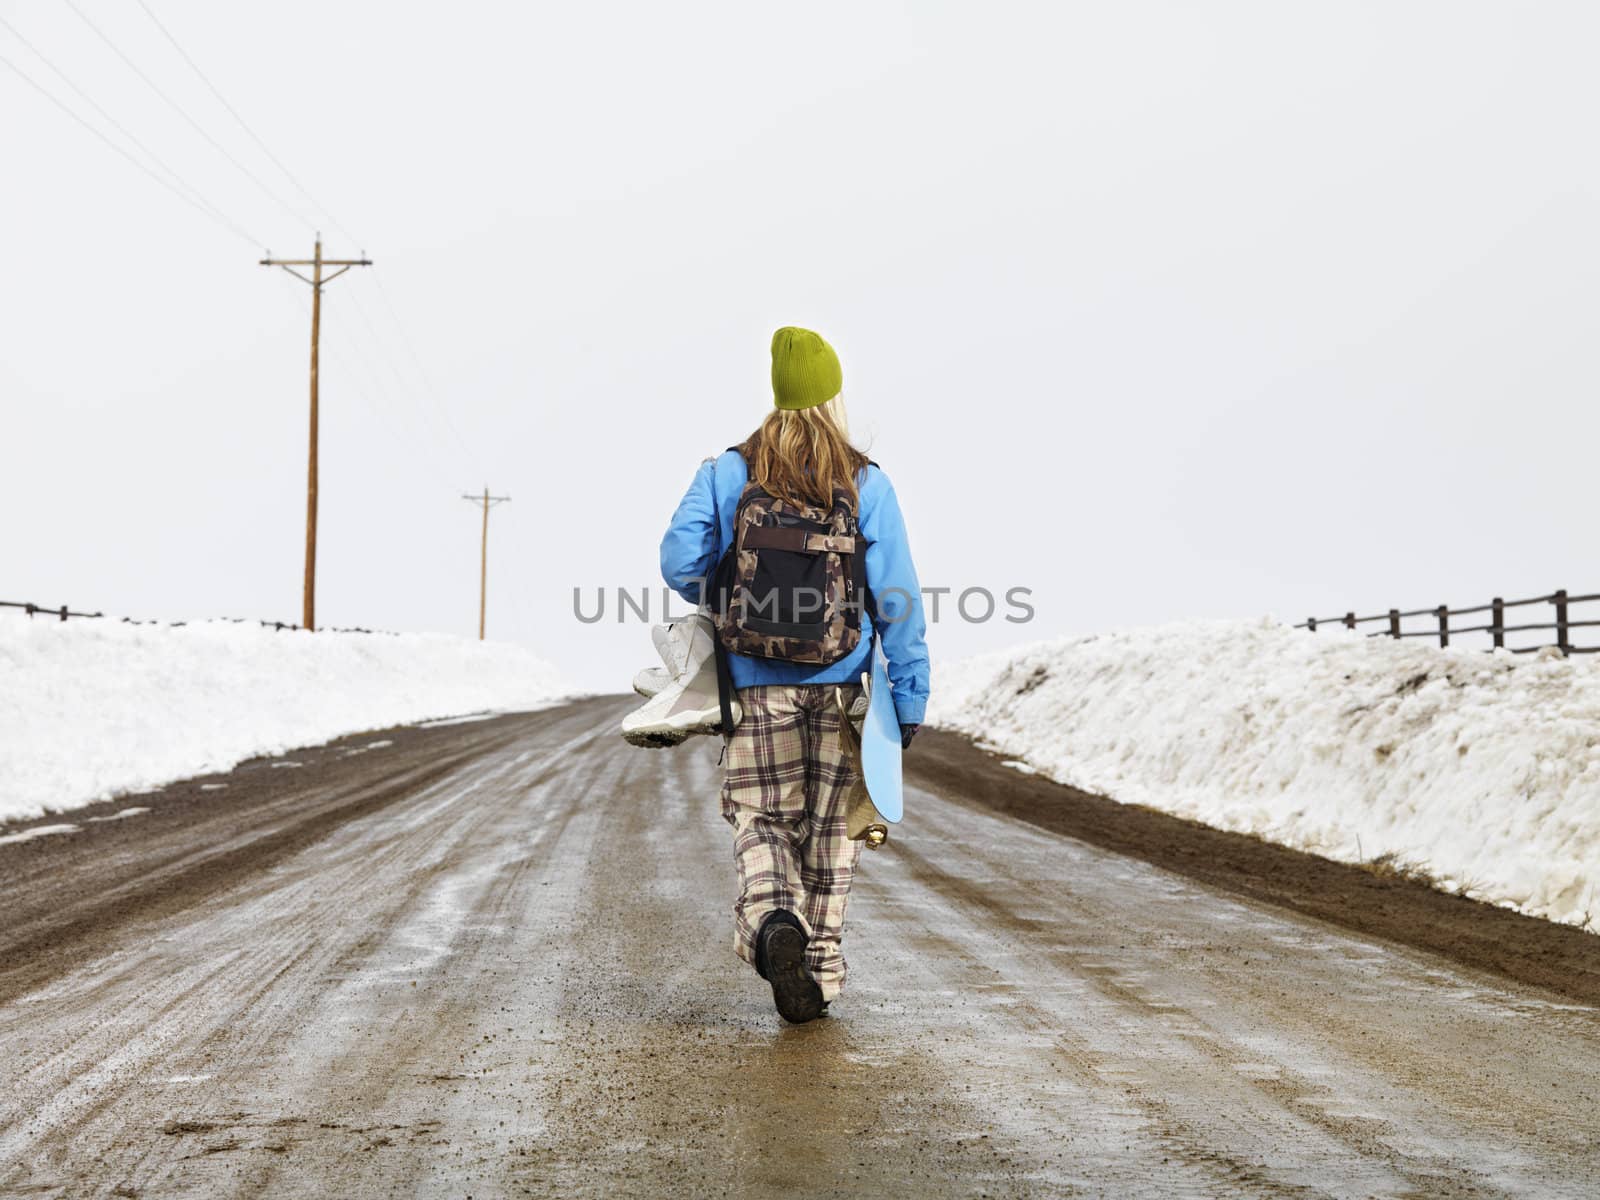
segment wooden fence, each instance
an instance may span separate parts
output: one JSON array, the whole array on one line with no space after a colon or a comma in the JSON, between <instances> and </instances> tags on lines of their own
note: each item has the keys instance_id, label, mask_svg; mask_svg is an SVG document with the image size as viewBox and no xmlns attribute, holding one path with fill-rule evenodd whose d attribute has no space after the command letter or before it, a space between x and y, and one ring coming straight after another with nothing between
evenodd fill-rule
<instances>
[{"instance_id":1,"label":"wooden fence","mask_svg":"<svg viewBox=\"0 0 1600 1200\"><path fill-rule=\"evenodd\" d=\"M24 610L29 617L42 616L63 621L74 618L106 619L103 612L82 612L74 611L64 604L58 607L41 606L32 603L0 601L0 608L14 608ZM117 619L122 623L140 625L164 625L175 628L185 626L189 622L122 617ZM391 632L358 627L336 627L318 626L319 630L328 632L373 634ZM260 626L278 631L295 631L301 629L299 625L275 621L259 620ZM250 618L214 618L223 621L241 624L252 623Z\"/></svg>"},{"instance_id":2,"label":"wooden fence","mask_svg":"<svg viewBox=\"0 0 1600 1200\"><path fill-rule=\"evenodd\" d=\"M70 611L67 605L63 604L58 608L50 608L29 603L0 601L0 607L7 608L17 608L25 610L28 616L41 615L56 617L62 621L66 621L69 617L86 618L102 618L104 613L89 613Z\"/></svg>"},{"instance_id":3,"label":"wooden fence","mask_svg":"<svg viewBox=\"0 0 1600 1200\"><path fill-rule=\"evenodd\" d=\"M1323 626L1338 626L1353 630L1370 624L1383 623L1386 627L1367 634L1371 637L1412 638L1436 638L1441 647L1449 647L1452 638L1472 634L1489 634L1493 648L1505 648L1514 653L1531 653L1552 646L1565 654L1600 653L1600 645L1573 645L1573 630L1600 627L1600 619L1572 619L1571 607L1600 602L1600 593L1572 596L1564 589L1546 595L1510 601L1497 597L1488 604L1456 609L1447 605L1409 610L1390 609L1385 613L1361 617L1352 612L1329 618L1311 618L1295 627L1314 631ZM1551 606L1552 621L1507 624L1507 612L1532 606ZM1554 640L1542 640L1530 645L1506 646L1506 634L1553 633ZM1403 629L1403 622L1426 618L1430 626L1422 629ZM1452 624L1452 620L1479 618L1488 613L1487 623Z\"/></svg>"}]
</instances>

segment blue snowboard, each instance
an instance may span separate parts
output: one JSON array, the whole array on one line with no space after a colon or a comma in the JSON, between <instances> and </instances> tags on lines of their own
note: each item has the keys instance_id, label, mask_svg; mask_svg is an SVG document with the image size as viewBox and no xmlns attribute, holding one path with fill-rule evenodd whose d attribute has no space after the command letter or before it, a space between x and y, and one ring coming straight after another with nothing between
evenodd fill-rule
<instances>
[{"instance_id":1,"label":"blue snowboard","mask_svg":"<svg viewBox=\"0 0 1600 1200\"><path fill-rule=\"evenodd\" d=\"M870 656L869 708L862 725L861 738L862 775L873 805L887 822L898 823L903 815L902 764L901 734L883 656L875 638Z\"/></svg>"}]
</instances>

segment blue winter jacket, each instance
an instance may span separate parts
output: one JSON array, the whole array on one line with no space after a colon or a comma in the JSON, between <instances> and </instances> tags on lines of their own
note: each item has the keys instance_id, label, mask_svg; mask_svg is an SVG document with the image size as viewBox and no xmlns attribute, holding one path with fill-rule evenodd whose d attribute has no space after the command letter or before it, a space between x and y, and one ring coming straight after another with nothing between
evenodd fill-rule
<instances>
[{"instance_id":1,"label":"blue winter jacket","mask_svg":"<svg viewBox=\"0 0 1600 1200\"><path fill-rule=\"evenodd\" d=\"M873 464L858 478L860 531L868 543L866 555L867 584L884 621L879 629L898 720L903 724L921 724L931 683L921 594L898 501L888 477ZM677 509L660 546L661 571L668 586L691 603L698 603L733 535L733 519L740 495L748 480L748 466L736 450L703 462ZM835 663L820 667L730 654L730 672L736 689L758 685L857 682L868 668L873 622L863 613L863 639L855 652Z\"/></svg>"}]
</instances>

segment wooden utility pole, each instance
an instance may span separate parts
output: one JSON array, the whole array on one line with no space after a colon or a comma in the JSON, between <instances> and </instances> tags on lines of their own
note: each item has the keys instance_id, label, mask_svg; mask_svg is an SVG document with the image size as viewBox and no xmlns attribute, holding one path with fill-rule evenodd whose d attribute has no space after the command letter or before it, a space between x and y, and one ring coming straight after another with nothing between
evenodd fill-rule
<instances>
[{"instance_id":1,"label":"wooden utility pole","mask_svg":"<svg viewBox=\"0 0 1600 1200\"><path fill-rule=\"evenodd\" d=\"M489 515L490 508L499 503L511 501L511 496L492 496L486 485L481 496L464 494L462 498L482 506L482 530L480 572L480 593L479 640L485 640L486 613L487 542Z\"/></svg>"},{"instance_id":2,"label":"wooden utility pole","mask_svg":"<svg viewBox=\"0 0 1600 1200\"><path fill-rule=\"evenodd\" d=\"M308 631L315 629L315 576L318 499L319 365L320 303L323 286L355 266L371 266L371 261L364 256L356 260L330 260L323 257L319 232L315 239L314 257L309 260L279 260L269 257L260 261L260 265L277 266L312 286L313 293L310 366L310 405L305 564L304 570L302 627ZM295 267L311 267L313 273L308 277ZM324 266L339 268L326 276L322 275Z\"/></svg>"}]
</instances>

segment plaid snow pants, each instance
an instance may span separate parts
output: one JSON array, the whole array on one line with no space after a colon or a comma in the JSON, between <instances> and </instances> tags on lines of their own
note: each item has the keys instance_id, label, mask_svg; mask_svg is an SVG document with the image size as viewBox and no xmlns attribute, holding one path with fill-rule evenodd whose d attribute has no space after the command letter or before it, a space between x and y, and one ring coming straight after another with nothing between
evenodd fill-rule
<instances>
[{"instance_id":1,"label":"plaid snow pants","mask_svg":"<svg viewBox=\"0 0 1600 1200\"><path fill-rule=\"evenodd\" d=\"M813 685L767 685L739 689L742 717L727 747L721 800L722 814L735 830L734 853L740 894L735 903L735 949L741 959L756 964L755 936L767 914L784 908L800 918L809 936L807 962L828 1001L841 991L847 970L840 946L849 893L862 845L846 837L846 802L855 777L842 744L834 684ZM844 686L848 702L860 693L860 687Z\"/></svg>"}]
</instances>

